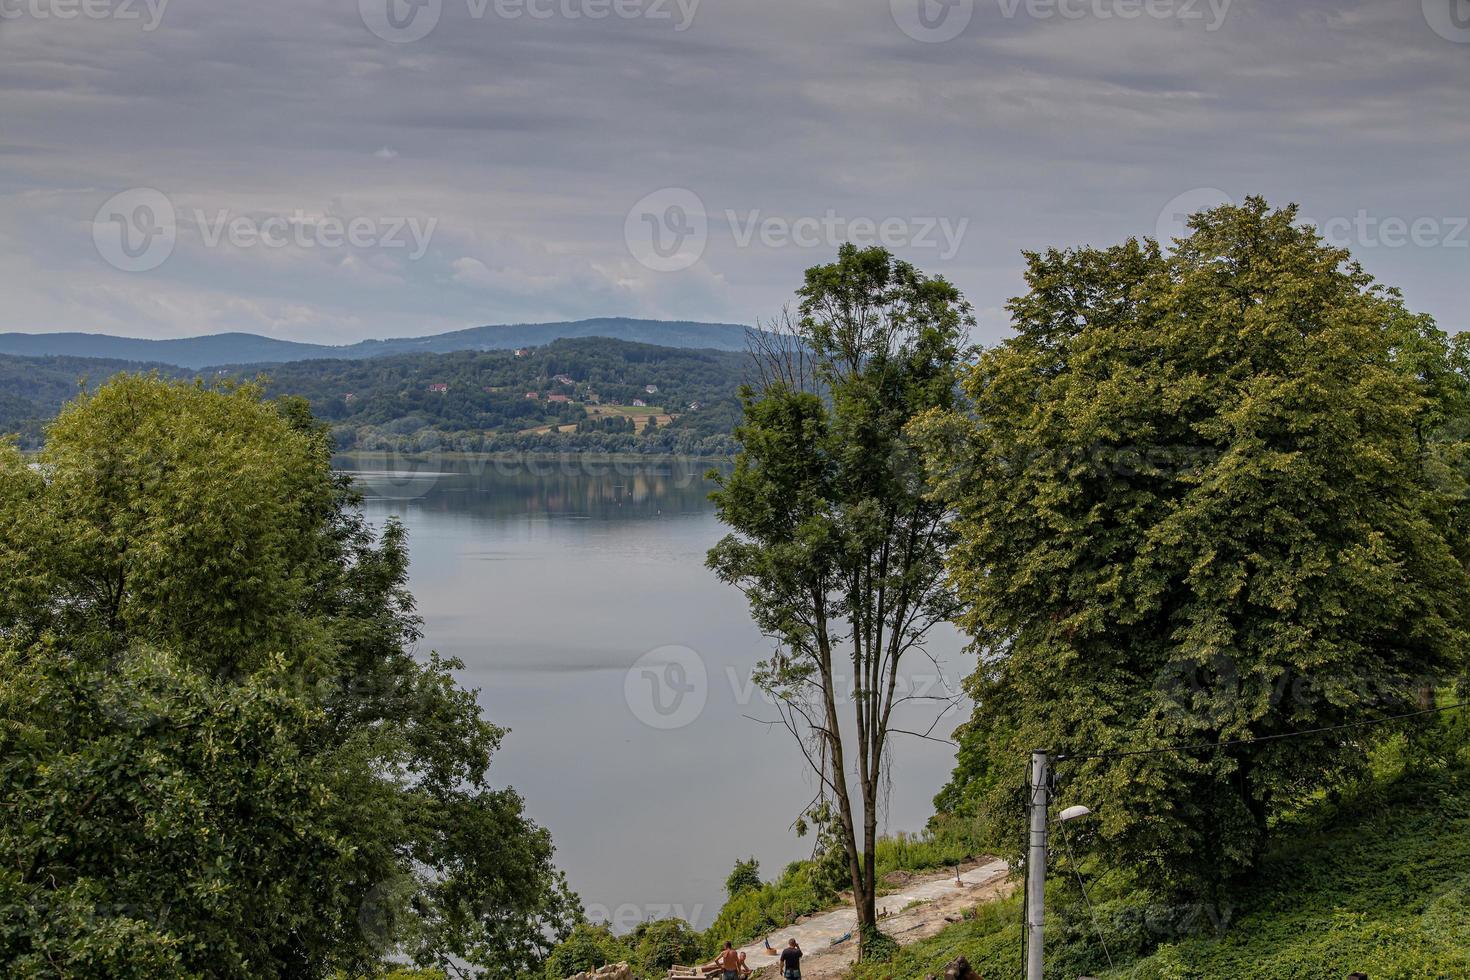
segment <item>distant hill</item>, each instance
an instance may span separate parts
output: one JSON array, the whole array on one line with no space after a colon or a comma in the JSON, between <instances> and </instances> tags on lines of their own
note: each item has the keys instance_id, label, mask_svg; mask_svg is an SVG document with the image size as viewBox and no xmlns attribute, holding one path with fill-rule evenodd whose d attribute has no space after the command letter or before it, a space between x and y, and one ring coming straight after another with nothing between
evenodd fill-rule
<instances>
[{"instance_id":1,"label":"distant hill","mask_svg":"<svg viewBox=\"0 0 1470 980\"><path fill-rule=\"evenodd\" d=\"M77 391L80 379L95 387L119 371L156 370L173 377L203 376L208 380L267 378L267 395L305 397L316 416L330 423L341 449L436 448L452 445L471 450L581 451L723 455L733 450L730 435L740 416L737 388L748 379L749 361L745 353L649 345L594 336L562 339L527 350L461 350L445 354L421 352L216 366L200 371L155 363L54 356L35 358L0 355L0 433L19 433L23 447L39 446L44 426Z\"/></svg>"},{"instance_id":2,"label":"distant hill","mask_svg":"<svg viewBox=\"0 0 1470 980\"><path fill-rule=\"evenodd\" d=\"M84 381L93 388L120 371L141 372L155 370L174 377L188 373L172 365L109 359L57 356L30 358L0 356L0 434L19 434L22 446L32 447L39 444L44 424L54 418L63 404L77 395L80 383Z\"/></svg>"},{"instance_id":3,"label":"distant hill","mask_svg":"<svg viewBox=\"0 0 1470 980\"><path fill-rule=\"evenodd\" d=\"M0 354L30 357L81 357L167 364L194 369L223 365L282 363L316 359L362 359L396 354L502 350L545 345L559 339L597 337L676 348L744 351L748 327L734 324L616 318L598 318L586 320L535 324L488 325L424 337L372 340L341 346L298 343L245 333L229 333L180 339L154 340L81 333L30 334L0 333Z\"/></svg>"}]
</instances>

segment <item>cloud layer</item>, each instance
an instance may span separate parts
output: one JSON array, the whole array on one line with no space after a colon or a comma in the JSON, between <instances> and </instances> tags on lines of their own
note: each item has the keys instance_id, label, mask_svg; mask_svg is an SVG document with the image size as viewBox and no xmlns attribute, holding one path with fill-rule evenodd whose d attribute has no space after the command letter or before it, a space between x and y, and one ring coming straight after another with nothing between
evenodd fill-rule
<instances>
[{"instance_id":1,"label":"cloud layer","mask_svg":"<svg viewBox=\"0 0 1470 980\"><path fill-rule=\"evenodd\" d=\"M1470 192L1463 161L1470 138L1470 24L1464 0L803 0L0 0L0 289L0 330L91 330L160 338L237 329L320 343L433 332L480 323L625 315L751 322L779 311L808 267L846 236L878 240L961 285L980 311L983 341L1004 334L1004 301L1020 289L1020 250L1168 232L1171 201L1260 193L1333 227L1373 272L1451 330L1467 327L1463 290L1470 268ZM145 271L123 271L105 239L117 235L149 264L165 218L173 235L166 256ZM171 214L98 209L133 187L162 191ZM391 229L429 228L424 248L394 246Z\"/></svg>"}]
</instances>

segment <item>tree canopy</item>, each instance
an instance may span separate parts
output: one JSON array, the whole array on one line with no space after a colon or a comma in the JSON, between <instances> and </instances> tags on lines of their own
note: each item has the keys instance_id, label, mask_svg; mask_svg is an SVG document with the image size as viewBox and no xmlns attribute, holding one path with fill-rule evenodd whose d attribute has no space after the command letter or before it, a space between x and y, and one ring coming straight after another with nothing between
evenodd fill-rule
<instances>
[{"instance_id":1,"label":"tree canopy","mask_svg":"<svg viewBox=\"0 0 1470 980\"><path fill-rule=\"evenodd\" d=\"M968 685L977 707L962 731L959 767L939 806L979 813L1010 845L1019 842L1019 775L1028 750L1039 747L1076 757L1058 766L1059 801L1092 807L1100 850L1168 889L1196 892L1223 885L1256 861L1271 817L1362 766L1371 728L1250 742L1408 712L1465 669L1467 629L1465 434L1467 395L1465 350L1294 217L1256 198L1196 215L1170 255L1151 242L1028 254L1027 292L1010 304L1016 336L987 351L963 381L969 406L932 413L919 424L939 490L961 513L950 568L980 662ZM1118 757L1091 756L1180 744L1210 747Z\"/></svg>"},{"instance_id":2,"label":"tree canopy","mask_svg":"<svg viewBox=\"0 0 1470 980\"><path fill-rule=\"evenodd\" d=\"M413 656L420 629L406 585L407 556L403 528L367 526L349 483L330 469L328 439L300 401L266 402L254 386L214 387L124 374L64 409L34 465L11 447L0 447L0 754L6 792L0 825L0 962L23 975L325 977L337 970L372 973L393 952L427 965L458 962L504 978L532 970L580 911L553 863L550 837L526 818L516 793L489 785L487 768L505 732L481 718L474 694L455 685L453 661Z\"/></svg>"}]
</instances>

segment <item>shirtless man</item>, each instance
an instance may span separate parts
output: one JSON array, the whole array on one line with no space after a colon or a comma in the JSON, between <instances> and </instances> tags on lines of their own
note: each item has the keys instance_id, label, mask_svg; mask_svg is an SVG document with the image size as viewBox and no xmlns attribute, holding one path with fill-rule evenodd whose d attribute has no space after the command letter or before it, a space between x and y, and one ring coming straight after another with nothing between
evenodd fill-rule
<instances>
[{"instance_id":1,"label":"shirtless man","mask_svg":"<svg viewBox=\"0 0 1470 980\"><path fill-rule=\"evenodd\" d=\"M742 956L734 950L730 941L725 941L723 950L719 955L716 961L722 970L722 980L740 980L740 973L742 962Z\"/></svg>"}]
</instances>

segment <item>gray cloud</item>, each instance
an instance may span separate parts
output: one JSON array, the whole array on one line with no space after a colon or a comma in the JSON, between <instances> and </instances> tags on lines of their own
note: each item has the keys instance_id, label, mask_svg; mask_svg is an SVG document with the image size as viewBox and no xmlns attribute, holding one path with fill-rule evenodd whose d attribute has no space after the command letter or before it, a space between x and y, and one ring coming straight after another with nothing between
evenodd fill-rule
<instances>
[{"instance_id":1,"label":"gray cloud","mask_svg":"<svg viewBox=\"0 0 1470 980\"><path fill-rule=\"evenodd\" d=\"M444 0L436 29L415 43L389 43L366 28L357 0L169 0L154 31L135 20L35 17L69 0L0 0L0 83L7 95L0 125L0 330L97 330L160 337L235 329L328 343L490 322L621 314L751 321L779 310L807 266L829 256L830 235L896 220L904 256L959 283L982 313L982 340L1004 333L1003 302L1020 289L1020 248L1106 242L1153 232L1161 209L1175 196L1201 186L1300 203L1309 217L1350 220L1349 243L1379 278L1404 288L1409 304L1460 330L1470 242L1452 223L1470 212L1462 159L1470 136L1470 46L1436 34L1421 1L1233 0L1215 31L1208 1L1179 0L1204 18L1116 16L1148 0L1063 0L1064 8L1022 0L975 0L972 19L952 41L923 44L900 31L888 0L701 0L684 31L674 2L671 19L501 16L473 17L474 0ZM433 239L417 262L395 247L209 245L197 219L223 213L256 226L299 212L302 222L435 220ZM178 240L167 260L147 272L119 272L93 248L93 216L112 195L135 186L163 190L178 213ZM709 215L707 240L693 265L663 273L640 264L624 239L630 206L666 186L693 190ZM1435 233L1394 245L1393 221L1437 221ZM925 221L966 225L952 256ZM598 0L555 0L552 7L585 11Z\"/></svg>"}]
</instances>

